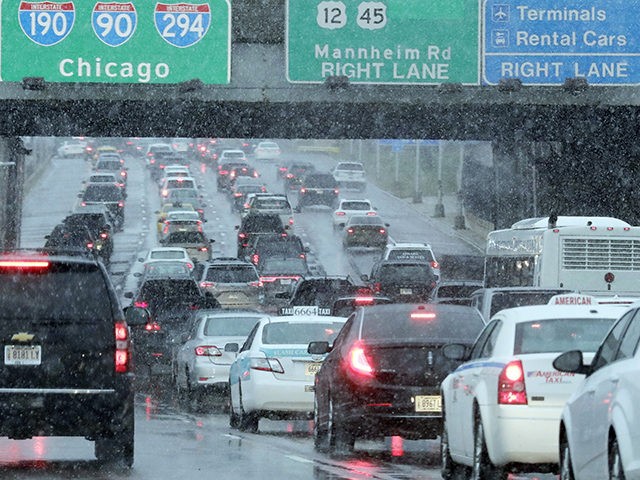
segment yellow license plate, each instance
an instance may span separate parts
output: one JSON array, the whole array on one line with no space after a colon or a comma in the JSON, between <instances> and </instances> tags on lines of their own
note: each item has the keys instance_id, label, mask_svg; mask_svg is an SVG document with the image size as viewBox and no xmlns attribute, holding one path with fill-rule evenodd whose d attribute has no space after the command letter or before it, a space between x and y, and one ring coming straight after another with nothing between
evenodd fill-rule
<instances>
[{"instance_id":1,"label":"yellow license plate","mask_svg":"<svg viewBox=\"0 0 640 480\"><path fill-rule=\"evenodd\" d=\"M441 401L441 395L419 395L415 397L415 412L442 412Z\"/></svg>"},{"instance_id":2,"label":"yellow license plate","mask_svg":"<svg viewBox=\"0 0 640 480\"><path fill-rule=\"evenodd\" d=\"M315 376L318 372L319 371L322 364L323 363L307 363L305 366L305 375L310 376Z\"/></svg>"}]
</instances>

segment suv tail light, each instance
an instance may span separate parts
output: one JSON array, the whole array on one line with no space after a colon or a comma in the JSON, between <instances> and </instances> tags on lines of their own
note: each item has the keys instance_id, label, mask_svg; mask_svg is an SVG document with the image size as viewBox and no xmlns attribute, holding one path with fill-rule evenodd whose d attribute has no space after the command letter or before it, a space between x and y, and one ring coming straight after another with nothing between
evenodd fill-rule
<instances>
[{"instance_id":1,"label":"suv tail light","mask_svg":"<svg viewBox=\"0 0 640 480\"><path fill-rule=\"evenodd\" d=\"M386 229L382 228L380 228L379 231L380 234L384 234L386 233Z\"/></svg>"},{"instance_id":2,"label":"suv tail light","mask_svg":"<svg viewBox=\"0 0 640 480\"><path fill-rule=\"evenodd\" d=\"M129 334L127 325L123 322L117 322L115 325L115 339L116 343L115 358L115 371L118 373L126 373L129 369L130 358L129 345Z\"/></svg>"},{"instance_id":3,"label":"suv tail light","mask_svg":"<svg viewBox=\"0 0 640 480\"><path fill-rule=\"evenodd\" d=\"M380 293L381 291L381 284L380 282L376 282L375 284L374 282L373 288L375 293Z\"/></svg>"},{"instance_id":4,"label":"suv tail light","mask_svg":"<svg viewBox=\"0 0 640 480\"><path fill-rule=\"evenodd\" d=\"M498 404L507 405L527 405L527 398L523 368L521 360L515 360L510 362L505 366L500 374L498 381Z\"/></svg>"},{"instance_id":5,"label":"suv tail light","mask_svg":"<svg viewBox=\"0 0 640 480\"><path fill-rule=\"evenodd\" d=\"M250 368L255 370L266 371L270 371L275 373L279 373L283 374L284 370L278 359L272 358L260 358L254 357L250 359Z\"/></svg>"},{"instance_id":6,"label":"suv tail light","mask_svg":"<svg viewBox=\"0 0 640 480\"><path fill-rule=\"evenodd\" d=\"M259 254L253 254L251 257L251 262L255 265L257 265L259 262L259 258L260 258Z\"/></svg>"},{"instance_id":7,"label":"suv tail light","mask_svg":"<svg viewBox=\"0 0 640 480\"><path fill-rule=\"evenodd\" d=\"M264 286L262 282L263 281L252 281L254 282L249 282L249 285L253 287L262 287Z\"/></svg>"},{"instance_id":8,"label":"suv tail light","mask_svg":"<svg viewBox=\"0 0 640 480\"><path fill-rule=\"evenodd\" d=\"M337 188L336 187L333 191L335 195L338 195L339 193L339 189Z\"/></svg>"},{"instance_id":9,"label":"suv tail light","mask_svg":"<svg viewBox=\"0 0 640 480\"><path fill-rule=\"evenodd\" d=\"M438 262L434 260L430 264L433 269L439 269L440 267L439 263Z\"/></svg>"},{"instance_id":10,"label":"suv tail light","mask_svg":"<svg viewBox=\"0 0 640 480\"><path fill-rule=\"evenodd\" d=\"M137 307L142 308L146 308L149 306L148 302L144 301L136 301L135 303L134 301L134 306Z\"/></svg>"},{"instance_id":11,"label":"suv tail light","mask_svg":"<svg viewBox=\"0 0 640 480\"><path fill-rule=\"evenodd\" d=\"M0 260L0 268L21 269L45 269L49 267L49 261L45 260Z\"/></svg>"},{"instance_id":12,"label":"suv tail light","mask_svg":"<svg viewBox=\"0 0 640 480\"><path fill-rule=\"evenodd\" d=\"M357 342L351 348L347 356L348 366L350 371L360 376L369 378L374 376L374 371L367 357L365 349L361 343Z\"/></svg>"},{"instance_id":13,"label":"suv tail light","mask_svg":"<svg viewBox=\"0 0 640 480\"><path fill-rule=\"evenodd\" d=\"M300 193L303 194L305 194L307 190L306 191L306 187L305 189L304 187L300 189Z\"/></svg>"},{"instance_id":14,"label":"suv tail light","mask_svg":"<svg viewBox=\"0 0 640 480\"><path fill-rule=\"evenodd\" d=\"M350 226L347 230L348 235L349 234L353 234L354 233L354 229L351 227Z\"/></svg>"},{"instance_id":15,"label":"suv tail light","mask_svg":"<svg viewBox=\"0 0 640 480\"><path fill-rule=\"evenodd\" d=\"M119 201L118 203L118 207L122 208L123 206L124 208L125 204L123 201Z\"/></svg>"},{"instance_id":16,"label":"suv tail light","mask_svg":"<svg viewBox=\"0 0 640 480\"><path fill-rule=\"evenodd\" d=\"M150 322L145 325L145 330L151 332L156 332L161 330L161 326L156 322Z\"/></svg>"},{"instance_id":17,"label":"suv tail light","mask_svg":"<svg viewBox=\"0 0 640 480\"><path fill-rule=\"evenodd\" d=\"M195 352L196 356L222 356L222 353L217 346L208 346L204 345L206 346L198 346L195 348Z\"/></svg>"},{"instance_id":18,"label":"suv tail light","mask_svg":"<svg viewBox=\"0 0 640 480\"><path fill-rule=\"evenodd\" d=\"M342 211L337 211L334 213L338 216L345 216L346 214L346 212Z\"/></svg>"},{"instance_id":19,"label":"suv tail light","mask_svg":"<svg viewBox=\"0 0 640 480\"><path fill-rule=\"evenodd\" d=\"M215 282L207 281L201 281L200 283L200 287L203 288L212 288L216 286Z\"/></svg>"}]
</instances>

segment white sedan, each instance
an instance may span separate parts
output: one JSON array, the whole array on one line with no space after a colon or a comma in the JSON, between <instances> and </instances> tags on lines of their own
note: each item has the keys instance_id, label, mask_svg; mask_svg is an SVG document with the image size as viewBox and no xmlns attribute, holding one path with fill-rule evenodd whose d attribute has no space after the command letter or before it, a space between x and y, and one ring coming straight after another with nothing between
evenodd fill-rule
<instances>
[{"instance_id":1,"label":"white sedan","mask_svg":"<svg viewBox=\"0 0 640 480\"><path fill-rule=\"evenodd\" d=\"M211 399L226 402L228 394L229 367L234 360L237 354L224 347L229 344L243 344L254 325L265 315L255 312L233 311L223 311L219 313L210 310L206 310L196 314L189 332L183 335L184 342L178 349L173 360L173 373L179 402L186 407L196 409L207 400Z\"/></svg>"},{"instance_id":2,"label":"white sedan","mask_svg":"<svg viewBox=\"0 0 640 480\"><path fill-rule=\"evenodd\" d=\"M334 229L342 229L350 218L355 215L362 216L376 216L377 212L368 199L341 199L338 207L333 214L333 225Z\"/></svg>"},{"instance_id":3,"label":"white sedan","mask_svg":"<svg viewBox=\"0 0 640 480\"><path fill-rule=\"evenodd\" d=\"M493 480L504 479L515 464L522 471L556 471L558 463L559 420L564 403L576 389L581 379L580 375L559 373L551 364L560 352L577 349L593 354L613 323L627 309L617 306L558 306L546 305L506 309L496 314L483 330L468 354L462 344L444 346L444 354L447 358L466 361L446 377L441 385L443 409L443 432L441 438L442 462L442 476L446 479L455 478L461 470L472 467L471 478Z\"/></svg>"},{"instance_id":4,"label":"white sedan","mask_svg":"<svg viewBox=\"0 0 640 480\"><path fill-rule=\"evenodd\" d=\"M586 379L580 384L563 409L560 426L560 471L562 479L597 479L640 479L640 413L638 409L640 402L640 350L638 346L640 338L640 305L636 304L612 328L601 345L592 362L585 361L583 352L570 350L555 360L554 366L568 375L587 374Z\"/></svg>"},{"instance_id":5,"label":"white sedan","mask_svg":"<svg viewBox=\"0 0 640 480\"><path fill-rule=\"evenodd\" d=\"M297 316L265 317L255 326L231 367L229 375L230 393L230 425L243 431L257 432L260 417L275 419L313 419L314 401L313 389L315 376L324 359L324 355L317 356L307 353L308 344L312 341L327 341L332 344L347 318L342 317L320 316Z\"/></svg>"},{"instance_id":6,"label":"white sedan","mask_svg":"<svg viewBox=\"0 0 640 480\"><path fill-rule=\"evenodd\" d=\"M256 159L261 160L275 159L279 158L281 154L281 150L278 144L274 142L270 141L265 141L259 143L254 150L254 154Z\"/></svg>"},{"instance_id":7,"label":"white sedan","mask_svg":"<svg viewBox=\"0 0 640 480\"><path fill-rule=\"evenodd\" d=\"M137 260L144 263L151 261L181 261L186 263L192 272L194 268L194 264L187 250L181 247L157 247L150 249L145 257L141 257Z\"/></svg>"}]
</instances>

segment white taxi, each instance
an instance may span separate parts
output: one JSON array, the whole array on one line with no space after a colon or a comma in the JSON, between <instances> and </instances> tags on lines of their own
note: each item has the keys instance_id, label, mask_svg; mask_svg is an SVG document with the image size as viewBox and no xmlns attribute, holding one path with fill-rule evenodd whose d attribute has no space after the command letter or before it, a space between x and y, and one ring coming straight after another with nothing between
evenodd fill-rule
<instances>
[{"instance_id":1,"label":"white taxi","mask_svg":"<svg viewBox=\"0 0 640 480\"><path fill-rule=\"evenodd\" d=\"M640 479L640 413L637 406L640 402L640 350L638 346L640 339L640 304L635 303L620 319L608 333L591 362L585 360L583 352L574 350L564 353L554 361L554 367L567 374L586 374L586 377L564 406L560 423L560 478L569 480L580 479Z\"/></svg>"},{"instance_id":2,"label":"white taxi","mask_svg":"<svg viewBox=\"0 0 640 480\"><path fill-rule=\"evenodd\" d=\"M338 207L333 214L333 228L336 230L344 228L349 219L353 216L376 216L377 212L368 199L341 199Z\"/></svg>"},{"instance_id":3,"label":"white taxi","mask_svg":"<svg viewBox=\"0 0 640 480\"><path fill-rule=\"evenodd\" d=\"M469 352L461 345L451 344L444 347L443 354L448 358L465 362L445 378L441 386L443 410L443 429L441 438L442 474L444 479L454 478L467 467L471 467L473 479L506 479L509 471L515 467L520 471L556 471L558 463L559 420L564 404L580 383L582 375L560 373L551 364L560 352L579 349L592 356L614 321L627 310L623 307L598 305L595 299L584 296L582 300L571 306L544 305L513 308L499 311L484 328Z\"/></svg>"},{"instance_id":4,"label":"white taxi","mask_svg":"<svg viewBox=\"0 0 640 480\"><path fill-rule=\"evenodd\" d=\"M328 341L331 345L347 318L327 316L295 316L266 317L260 320L249 335L230 368L229 378L230 392L230 425L243 431L257 432L260 417L275 419L313 419L314 401L314 393L313 389L315 376L321 365L325 355L312 355L307 352L308 344L312 341Z\"/></svg>"}]
</instances>

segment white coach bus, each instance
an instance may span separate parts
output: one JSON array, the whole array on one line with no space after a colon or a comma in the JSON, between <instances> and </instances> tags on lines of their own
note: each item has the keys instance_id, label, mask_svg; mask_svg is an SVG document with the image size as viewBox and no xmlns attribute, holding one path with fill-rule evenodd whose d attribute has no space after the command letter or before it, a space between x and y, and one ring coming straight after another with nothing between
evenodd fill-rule
<instances>
[{"instance_id":1,"label":"white coach bus","mask_svg":"<svg viewBox=\"0 0 640 480\"><path fill-rule=\"evenodd\" d=\"M619 219L608 217L561 216L524 219L512 225L510 229L492 231L488 234L486 250L484 280L485 287L528 286L564 288L597 294L640 295L640 227L634 227Z\"/></svg>"}]
</instances>

